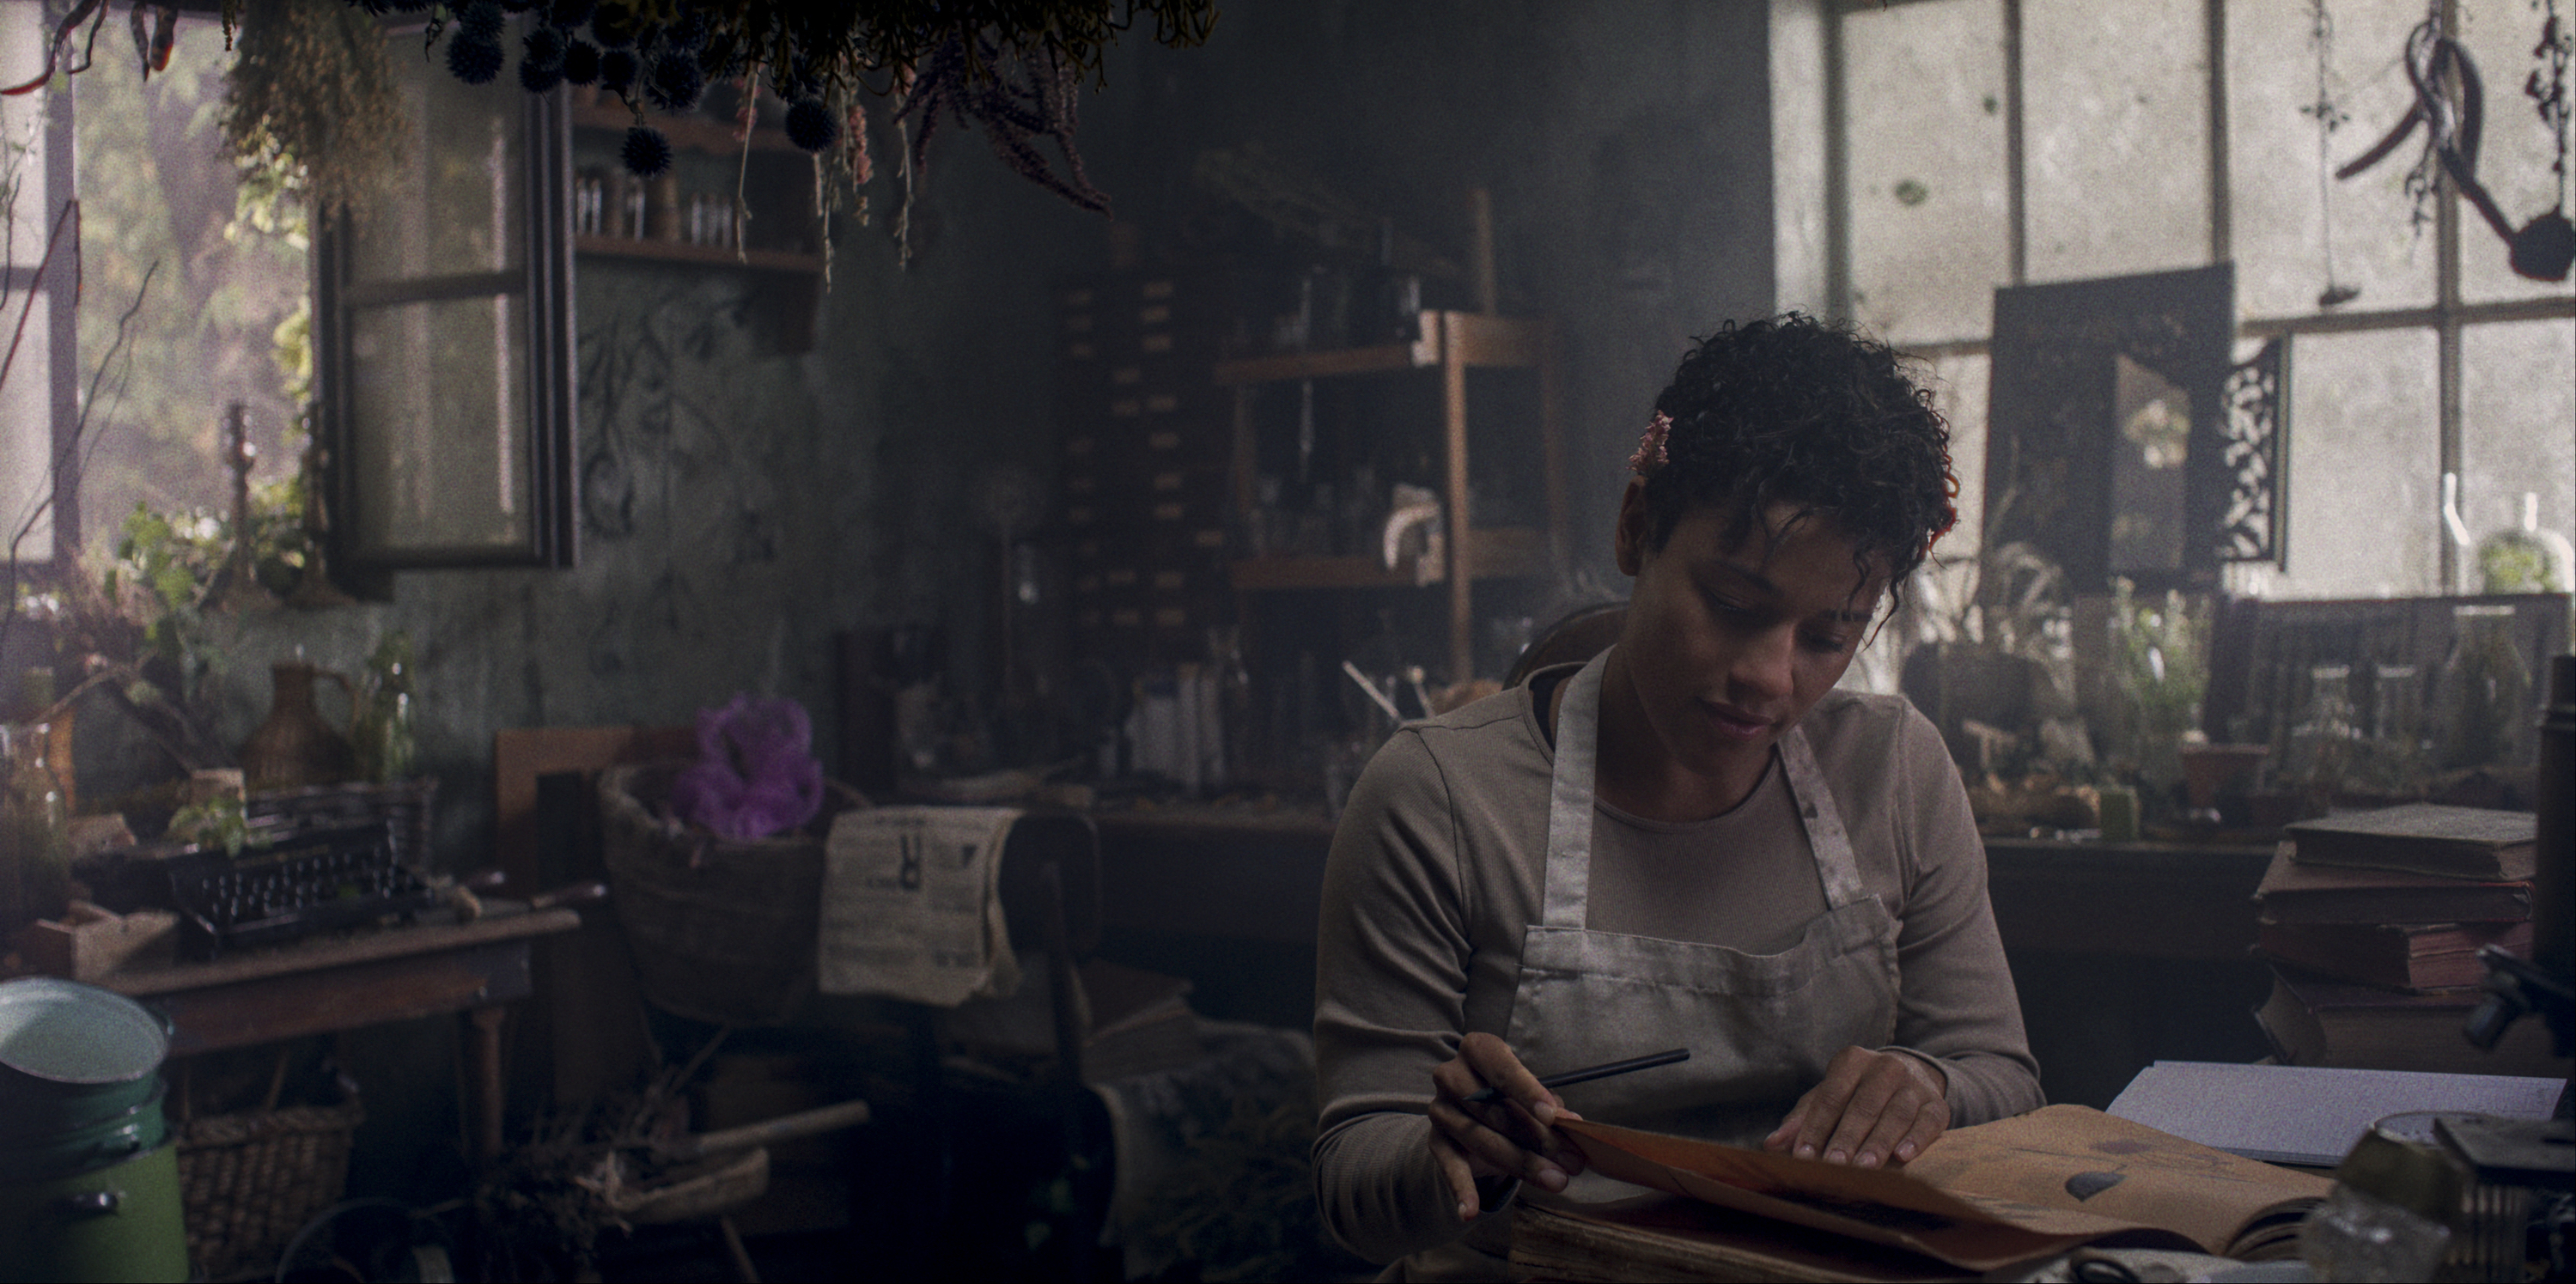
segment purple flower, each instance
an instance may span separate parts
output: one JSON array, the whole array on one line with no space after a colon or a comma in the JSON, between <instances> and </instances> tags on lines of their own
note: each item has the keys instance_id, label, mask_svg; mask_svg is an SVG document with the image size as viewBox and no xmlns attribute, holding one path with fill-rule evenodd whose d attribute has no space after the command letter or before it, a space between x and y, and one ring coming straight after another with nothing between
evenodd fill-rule
<instances>
[{"instance_id":1,"label":"purple flower","mask_svg":"<svg viewBox=\"0 0 2576 1284\"><path fill-rule=\"evenodd\" d=\"M562 65L558 63L543 63L530 59L521 61L518 73L520 82L529 92L542 94L550 91L563 81Z\"/></svg>"},{"instance_id":2,"label":"purple flower","mask_svg":"<svg viewBox=\"0 0 2576 1284\"><path fill-rule=\"evenodd\" d=\"M645 93L654 105L668 112L684 112L694 108L703 90L704 77L696 61L679 51L668 51L654 61L646 76Z\"/></svg>"},{"instance_id":3,"label":"purple flower","mask_svg":"<svg viewBox=\"0 0 2576 1284\"><path fill-rule=\"evenodd\" d=\"M701 759L675 779L672 796L676 814L729 840L759 839L804 824L819 811L823 794L821 765L810 753L811 723L802 706L790 699L753 700L747 693L718 708L701 709L697 724Z\"/></svg>"},{"instance_id":4,"label":"purple flower","mask_svg":"<svg viewBox=\"0 0 2576 1284\"><path fill-rule=\"evenodd\" d=\"M587 41L575 40L568 45L562 58L562 73L565 80L576 85L588 85L599 79L601 71L601 51Z\"/></svg>"},{"instance_id":5,"label":"purple flower","mask_svg":"<svg viewBox=\"0 0 2576 1284\"><path fill-rule=\"evenodd\" d=\"M824 105L811 97L795 101L789 108L784 123L785 134L794 145L808 152L820 152L830 147L838 136L838 124Z\"/></svg>"},{"instance_id":6,"label":"purple flower","mask_svg":"<svg viewBox=\"0 0 2576 1284\"><path fill-rule=\"evenodd\" d=\"M457 17L457 25L460 35L497 43L504 23L504 16L499 6L489 0L475 0L462 8Z\"/></svg>"},{"instance_id":7,"label":"purple flower","mask_svg":"<svg viewBox=\"0 0 2576 1284\"><path fill-rule=\"evenodd\" d=\"M641 177L655 177L667 170L672 163L673 151L668 139L657 129L650 126L639 125L630 127L621 149L621 158L627 170Z\"/></svg>"},{"instance_id":8,"label":"purple flower","mask_svg":"<svg viewBox=\"0 0 2576 1284\"><path fill-rule=\"evenodd\" d=\"M450 40L447 52L447 65L452 74L463 83L478 85L491 82L498 74L505 61L505 55L497 42L487 38L476 38L469 33L461 32Z\"/></svg>"},{"instance_id":9,"label":"purple flower","mask_svg":"<svg viewBox=\"0 0 2576 1284\"><path fill-rule=\"evenodd\" d=\"M528 32L523 38L524 61L542 64L560 63L565 51L565 41L561 33L550 27L540 26Z\"/></svg>"},{"instance_id":10,"label":"purple flower","mask_svg":"<svg viewBox=\"0 0 2576 1284\"><path fill-rule=\"evenodd\" d=\"M630 49L611 47L601 54L599 62L598 81L602 88L608 91L623 94L633 83L640 70L640 62Z\"/></svg>"}]
</instances>

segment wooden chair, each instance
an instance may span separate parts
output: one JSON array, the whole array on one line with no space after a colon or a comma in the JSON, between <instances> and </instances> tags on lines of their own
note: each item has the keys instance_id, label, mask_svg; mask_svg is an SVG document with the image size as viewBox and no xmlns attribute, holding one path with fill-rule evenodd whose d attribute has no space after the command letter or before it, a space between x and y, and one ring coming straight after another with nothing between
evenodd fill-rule
<instances>
[{"instance_id":1,"label":"wooden chair","mask_svg":"<svg viewBox=\"0 0 2576 1284\"><path fill-rule=\"evenodd\" d=\"M1616 642L1624 625L1626 602L1613 602L1578 608L1541 632L1525 649L1513 665L1504 684L1506 688L1523 685L1538 670L1558 664L1587 661Z\"/></svg>"},{"instance_id":2,"label":"wooden chair","mask_svg":"<svg viewBox=\"0 0 2576 1284\"><path fill-rule=\"evenodd\" d=\"M495 859L504 876L502 895L525 898L568 883L602 878L593 790L598 772L612 766L695 754L694 730L681 726L507 728L494 734ZM534 1098L552 1104L586 1101L604 1092L629 1088L653 1059L638 1014L641 1002L613 900L588 914L582 930L540 952L535 998L522 1025L514 1077L523 1088L543 1087Z\"/></svg>"}]
</instances>

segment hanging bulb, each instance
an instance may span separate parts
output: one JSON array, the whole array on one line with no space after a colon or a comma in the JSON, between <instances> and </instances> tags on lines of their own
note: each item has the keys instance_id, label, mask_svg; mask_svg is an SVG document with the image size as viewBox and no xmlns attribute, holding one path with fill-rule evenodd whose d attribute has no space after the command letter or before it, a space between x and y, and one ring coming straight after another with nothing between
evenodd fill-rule
<instances>
[{"instance_id":1,"label":"hanging bulb","mask_svg":"<svg viewBox=\"0 0 2576 1284\"><path fill-rule=\"evenodd\" d=\"M2320 308L2330 308L2349 302L2358 297L2361 291L2358 287L2344 284L2334 283L2330 281L2326 289L2318 296L2317 303Z\"/></svg>"}]
</instances>

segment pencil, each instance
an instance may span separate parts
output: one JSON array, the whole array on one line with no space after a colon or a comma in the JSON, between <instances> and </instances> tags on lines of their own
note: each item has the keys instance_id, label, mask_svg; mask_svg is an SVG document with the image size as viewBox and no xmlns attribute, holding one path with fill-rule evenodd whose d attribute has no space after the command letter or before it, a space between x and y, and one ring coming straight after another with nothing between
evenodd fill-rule
<instances>
[{"instance_id":1,"label":"pencil","mask_svg":"<svg viewBox=\"0 0 2576 1284\"><path fill-rule=\"evenodd\" d=\"M1684 1061L1691 1057L1688 1049L1678 1048L1656 1053L1564 1072L1539 1079L1539 1084L1544 1088L1552 1089ZM1498 1090L1488 1086L1462 1099L1468 1104L1482 1104L1498 1099Z\"/></svg>"}]
</instances>

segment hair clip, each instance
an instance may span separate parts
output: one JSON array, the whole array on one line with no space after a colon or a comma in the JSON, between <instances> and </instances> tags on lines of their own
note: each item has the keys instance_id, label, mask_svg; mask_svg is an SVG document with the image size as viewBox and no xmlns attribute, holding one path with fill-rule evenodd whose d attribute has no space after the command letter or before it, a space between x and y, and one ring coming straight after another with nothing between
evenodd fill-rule
<instances>
[{"instance_id":1,"label":"hair clip","mask_svg":"<svg viewBox=\"0 0 2576 1284\"><path fill-rule=\"evenodd\" d=\"M1938 541L1952 530L1960 518L1955 502L1961 492L1962 484L1953 468L1950 455L1945 446L1941 456L1941 472L1945 501L1941 508L1940 520L1925 541L1924 554L1928 558Z\"/></svg>"},{"instance_id":2,"label":"hair clip","mask_svg":"<svg viewBox=\"0 0 2576 1284\"><path fill-rule=\"evenodd\" d=\"M1649 475L1657 468L1669 462L1666 442L1672 422L1668 415L1658 411L1641 437L1637 448L1628 462L1630 469L1641 477Z\"/></svg>"}]
</instances>

